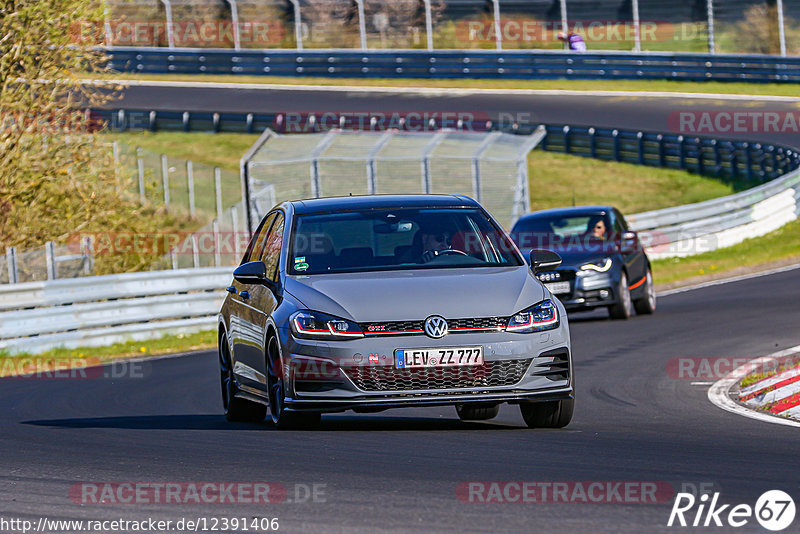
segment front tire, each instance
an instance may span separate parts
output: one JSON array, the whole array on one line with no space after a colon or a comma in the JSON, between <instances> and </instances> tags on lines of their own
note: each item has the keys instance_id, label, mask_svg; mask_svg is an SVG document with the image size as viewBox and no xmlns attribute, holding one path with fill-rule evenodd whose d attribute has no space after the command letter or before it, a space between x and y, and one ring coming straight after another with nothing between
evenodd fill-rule
<instances>
[{"instance_id":1,"label":"front tire","mask_svg":"<svg viewBox=\"0 0 800 534\"><path fill-rule=\"evenodd\" d=\"M255 423L264 421L266 414L266 406L260 404L236 397L238 390L231 363L230 352L226 337L222 335L219 341L219 349L220 375L222 398L224 412L226 419L230 422L251 422Z\"/></svg>"},{"instance_id":2,"label":"front tire","mask_svg":"<svg viewBox=\"0 0 800 534\"><path fill-rule=\"evenodd\" d=\"M456 408L457 413L460 419L464 421L475 420L488 420L497 416L499 412L499 405L495 404L490 406L482 405L457 405Z\"/></svg>"},{"instance_id":3,"label":"front tire","mask_svg":"<svg viewBox=\"0 0 800 534\"><path fill-rule=\"evenodd\" d=\"M520 408L523 419L529 428L561 428L569 424L572 418L574 410L574 399L567 399L558 401L538 402L524 404L520 404Z\"/></svg>"},{"instance_id":4,"label":"front tire","mask_svg":"<svg viewBox=\"0 0 800 534\"><path fill-rule=\"evenodd\" d=\"M645 295L641 298L634 301L634 306L637 314L644 315L653 314L656 308L656 295L651 270L648 268L646 276L645 287Z\"/></svg>"},{"instance_id":5,"label":"front tire","mask_svg":"<svg viewBox=\"0 0 800 534\"><path fill-rule=\"evenodd\" d=\"M617 294L618 302L608 307L610 318L618 320L626 320L630 318L633 313L633 304L631 299L630 290L626 273L623 271L621 274Z\"/></svg>"},{"instance_id":6,"label":"front tire","mask_svg":"<svg viewBox=\"0 0 800 534\"><path fill-rule=\"evenodd\" d=\"M284 371L277 338L271 335L267 344L267 356L268 380L270 415L274 426L279 429L299 429L317 426L320 422L322 415L318 412L299 412L287 411L285 404L286 393Z\"/></svg>"}]
</instances>

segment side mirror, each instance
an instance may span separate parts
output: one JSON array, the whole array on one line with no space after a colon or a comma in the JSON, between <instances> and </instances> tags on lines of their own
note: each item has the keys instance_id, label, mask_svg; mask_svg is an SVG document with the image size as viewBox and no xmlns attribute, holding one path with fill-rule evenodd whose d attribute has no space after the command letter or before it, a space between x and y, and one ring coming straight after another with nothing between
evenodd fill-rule
<instances>
[{"instance_id":1,"label":"side mirror","mask_svg":"<svg viewBox=\"0 0 800 534\"><path fill-rule=\"evenodd\" d=\"M534 273L549 271L558 267L562 263L562 258L556 253L550 250L534 249L530 253L530 265L532 266Z\"/></svg>"},{"instance_id":2,"label":"side mirror","mask_svg":"<svg viewBox=\"0 0 800 534\"><path fill-rule=\"evenodd\" d=\"M245 284L263 284L272 283L267 279L266 272L266 266L263 261L253 261L243 264L235 269L233 274L236 281Z\"/></svg>"},{"instance_id":3,"label":"side mirror","mask_svg":"<svg viewBox=\"0 0 800 534\"><path fill-rule=\"evenodd\" d=\"M626 231L621 234L619 244L620 252L625 253L629 253L633 252L637 249L638 245L638 234L633 231Z\"/></svg>"}]
</instances>

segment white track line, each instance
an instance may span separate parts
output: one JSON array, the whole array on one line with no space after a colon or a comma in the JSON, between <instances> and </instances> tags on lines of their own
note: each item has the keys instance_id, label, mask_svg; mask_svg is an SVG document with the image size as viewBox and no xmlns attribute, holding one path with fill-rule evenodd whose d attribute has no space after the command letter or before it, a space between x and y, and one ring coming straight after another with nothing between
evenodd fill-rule
<instances>
[{"instance_id":1,"label":"white track line","mask_svg":"<svg viewBox=\"0 0 800 534\"><path fill-rule=\"evenodd\" d=\"M726 377L716 382L709 388L707 396L711 403L722 409L736 414L766 422L796 427L800 428L800 422L749 409L735 402L730 398L728 393L731 387L739 380L748 374L755 368L771 360L791 355L800 351L800 345L752 360L746 364L736 369Z\"/></svg>"},{"instance_id":2,"label":"white track line","mask_svg":"<svg viewBox=\"0 0 800 534\"><path fill-rule=\"evenodd\" d=\"M678 98L716 100L781 102L800 103L800 97L771 95L719 94L712 93L629 91L595 90L551 90L521 89L406 87L374 86L336 86L289 84L272 84L224 82L150 80L123 80L118 81L102 80L87 80L87 83L101 85L118 84L130 86L186 88L263 90L267 91L282 90L295 90L325 92L343 92L406 94L416 94L436 96L445 95L459 95L464 96L477 95L578 96L629 97Z\"/></svg>"}]
</instances>

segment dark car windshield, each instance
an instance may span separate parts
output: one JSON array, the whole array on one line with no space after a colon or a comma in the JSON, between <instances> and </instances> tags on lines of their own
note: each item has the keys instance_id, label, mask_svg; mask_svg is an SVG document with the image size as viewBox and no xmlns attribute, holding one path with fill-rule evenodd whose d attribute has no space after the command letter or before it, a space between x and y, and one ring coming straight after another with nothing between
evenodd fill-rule
<instances>
[{"instance_id":1,"label":"dark car windshield","mask_svg":"<svg viewBox=\"0 0 800 534\"><path fill-rule=\"evenodd\" d=\"M575 249L592 250L606 246L613 246L614 236L608 215L601 212L590 212L576 213L572 212L566 215L544 214L519 220L512 230L511 235L516 244L523 250L539 248L562 249Z\"/></svg>"},{"instance_id":2,"label":"dark car windshield","mask_svg":"<svg viewBox=\"0 0 800 534\"><path fill-rule=\"evenodd\" d=\"M479 208L443 208L403 209L377 209L331 213L297 215L292 236L292 246L288 260L288 273L294 275L368 271L457 267L518 266L524 264L505 232L494 225Z\"/></svg>"}]
</instances>

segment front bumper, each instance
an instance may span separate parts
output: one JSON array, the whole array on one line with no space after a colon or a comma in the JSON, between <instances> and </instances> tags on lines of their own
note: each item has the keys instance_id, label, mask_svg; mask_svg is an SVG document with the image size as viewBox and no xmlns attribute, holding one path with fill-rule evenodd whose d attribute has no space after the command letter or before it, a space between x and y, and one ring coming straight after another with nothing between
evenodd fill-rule
<instances>
[{"instance_id":1,"label":"front bumper","mask_svg":"<svg viewBox=\"0 0 800 534\"><path fill-rule=\"evenodd\" d=\"M589 271L579 273L574 270L565 270L559 272L561 279L569 282L569 292L554 294L570 312L610 306L618 303L618 294L619 274L613 270L605 273L600 273Z\"/></svg>"},{"instance_id":2,"label":"front bumper","mask_svg":"<svg viewBox=\"0 0 800 534\"><path fill-rule=\"evenodd\" d=\"M441 339L432 339L424 335L404 336L378 336L345 341L315 341L295 339L287 329L281 336L284 342L284 372L288 379L286 405L290 410L334 412L352 409L358 411L378 411L390 408L414 406L433 406L478 403L518 403L567 399L572 397L572 364L568 327L563 313L559 327L551 331L529 334L495 332L450 334ZM483 345L486 370L467 367L419 370L394 370L394 353L396 349L471 346Z\"/></svg>"}]
</instances>

